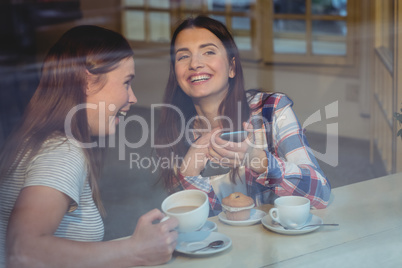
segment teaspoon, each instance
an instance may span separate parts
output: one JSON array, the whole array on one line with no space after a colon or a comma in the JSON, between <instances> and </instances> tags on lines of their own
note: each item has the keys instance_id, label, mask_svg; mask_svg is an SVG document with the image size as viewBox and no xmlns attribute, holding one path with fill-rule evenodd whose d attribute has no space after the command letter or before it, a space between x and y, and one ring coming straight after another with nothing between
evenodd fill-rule
<instances>
[{"instance_id":1,"label":"teaspoon","mask_svg":"<svg viewBox=\"0 0 402 268\"><path fill-rule=\"evenodd\" d=\"M216 240L218 241L214 241L212 242L208 245L204 247L194 250L193 250L189 252L194 252L202 250L208 248L220 248L224 243L224 241L220 240Z\"/></svg>"},{"instance_id":2,"label":"teaspoon","mask_svg":"<svg viewBox=\"0 0 402 268\"><path fill-rule=\"evenodd\" d=\"M314 224L306 225L301 227L295 228L290 228L282 226L285 230L298 230L309 227L320 226L339 226L339 224L328 224L322 223L324 224Z\"/></svg>"}]
</instances>

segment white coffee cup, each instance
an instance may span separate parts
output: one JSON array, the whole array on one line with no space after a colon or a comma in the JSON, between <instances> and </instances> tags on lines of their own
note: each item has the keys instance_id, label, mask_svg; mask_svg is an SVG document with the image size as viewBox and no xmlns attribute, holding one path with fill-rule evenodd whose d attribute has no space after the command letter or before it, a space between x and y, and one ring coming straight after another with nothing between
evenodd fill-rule
<instances>
[{"instance_id":1,"label":"white coffee cup","mask_svg":"<svg viewBox=\"0 0 402 268\"><path fill-rule=\"evenodd\" d=\"M174 217L179 221L179 225L177 230L181 233L193 232L198 230L202 228L206 222L208 217L209 211L209 202L207 194L205 192L198 190L184 190L175 193L167 197L162 203L161 207L163 212L169 217ZM192 206L192 209L188 208Z\"/></svg>"},{"instance_id":2,"label":"white coffee cup","mask_svg":"<svg viewBox=\"0 0 402 268\"><path fill-rule=\"evenodd\" d=\"M270 209L269 213L272 219L280 224L284 227L289 228L298 228L304 226L307 222L309 218L310 214L310 200L304 197L298 196L284 196L277 198L274 202L274 208Z\"/></svg>"}]
</instances>

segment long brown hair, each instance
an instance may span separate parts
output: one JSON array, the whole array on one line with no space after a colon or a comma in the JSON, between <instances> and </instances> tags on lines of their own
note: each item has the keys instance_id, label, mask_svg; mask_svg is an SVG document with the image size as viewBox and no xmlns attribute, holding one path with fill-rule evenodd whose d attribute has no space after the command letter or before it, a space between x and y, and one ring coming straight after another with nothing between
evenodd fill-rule
<instances>
[{"instance_id":1,"label":"long brown hair","mask_svg":"<svg viewBox=\"0 0 402 268\"><path fill-rule=\"evenodd\" d=\"M232 119L235 129L242 128L236 124L247 121L250 115L250 110L247 101L245 90L243 72L238 49L234 41L232 36L225 25L218 21L206 16L199 16L195 18L189 18L185 20L178 26L173 34L170 46L170 67L169 78L165 89L164 100L164 104L172 105L178 108L184 117L186 125L189 120L197 115L196 111L191 98L185 94L178 84L175 73L175 52L174 48L176 39L178 35L182 30L190 28L203 28L208 30L220 39L226 49L228 61L234 59L235 77L229 78L229 89L227 95L221 103L218 110L219 114ZM183 138L172 146L162 146L173 143L179 137L181 129L181 116L174 110L164 105L161 111L160 123L156 135L156 143L160 148L155 148L159 157L172 160L170 167L161 167L161 176L167 189L171 191L176 175L173 164L173 158L180 159L185 155L188 150L189 146ZM231 180L235 183L235 176L237 172L232 172ZM225 119L220 122L225 127ZM237 110L240 105L241 111Z\"/></svg>"},{"instance_id":2,"label":"long brown hair","mask_svg":"<svg viewBox=\"0 0 402 268\"><path fill-rule=\"evenodd\" d=\"M84 25L72 28L63 35L50 50L44 60L41 72L41 77L39 85L28 105L17 128L10 135L0 155L0 182L14 171L25 155L28 161L38 153L43 143L51 137L56 136L67 138L64 123L69 111L78 105L86 102L86 90L87 84L86 71L98 76L98 81L102 81L105 74L117 68L120 61L133 56L133 51L125 38L116 32L96 26ZM103 212L97 181L101 172L101 165L102 153L100 148L82 148L87 161L89 182L93 193L94 200L101 212ZM71 133L76 141L87 143L92 141L85 109L79 109L71 121Z\"/></svg>"}]
</instances>

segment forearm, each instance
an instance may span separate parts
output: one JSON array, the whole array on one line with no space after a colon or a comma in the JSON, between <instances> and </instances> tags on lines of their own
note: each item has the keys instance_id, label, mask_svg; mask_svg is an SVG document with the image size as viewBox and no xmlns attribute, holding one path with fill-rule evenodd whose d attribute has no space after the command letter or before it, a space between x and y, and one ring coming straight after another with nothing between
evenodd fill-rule
<instances>
[{"instance_id":1,"label":"forearm","mask_svg":"<svg viewBox=\"0 0 402 268\"><path fill-rule=\"evenodd\" d=\"M37 237L29 237L16 236L9 249L8 256L9 267L86 267L131 267L137 265L142 265L140 256L136 257L136 250L130 244L128 239L115 241L99 242L79 242L47 235Z\"/></svg>"}]
</instances>

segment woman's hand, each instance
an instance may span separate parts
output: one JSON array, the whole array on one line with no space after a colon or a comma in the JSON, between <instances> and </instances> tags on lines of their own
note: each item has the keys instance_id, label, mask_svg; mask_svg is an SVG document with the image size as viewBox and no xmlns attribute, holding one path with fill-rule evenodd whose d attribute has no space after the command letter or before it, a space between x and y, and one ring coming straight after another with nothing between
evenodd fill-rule
<instances>
[{"instance_id":1,"label":"woman's hand","mask_svg":"<svg viewBox=\"0 0 402 268\"><path fill-rule=\"evenodd\" d=\"M224 166L228 166L234 168L239 167L244 165L258 173L262 173L266 171L268 161L265 152L261 149L254 145L254 136L253 129L251 124L244 123L244 129L249 132L248 137L242 142L232 142L221 139L220 135L222 131L217 129L212 133L211 138L210 146L208 152L208 154L211 160Z\"/></svg>"},{"instance_id":2,"label":"woman's hand","mask_svg":"<svg viewBox=\"0 0 402 268\"><path fill-rule=\"evenodd\" d=\"M199 175L204 168L207 161L209 157L208 153L208 149L210 142L212 132L207 132L200 136L190 147L186 154L180 167L180 173L184 176L195 176Z\"/></svg>"},{"instance_id":3,"label":"woman's hand","mask_svg":"<svg viewBox=\"0 0 402 268\"><path fill-rule=\"evenodd\" d=\"M165 221L153 224L154 221L160 221L165 215L157 209L154 209L140 217L133 235L131 237L133 249L133 254L135 255L136 261L139 265L155 265L165 263L171 259L173 252L175 248L178 235L177 231L173 230L178 226L178 221L174 218L170 218Z\"/></svg>"},{"instance_id":4,"label":"woman's hand","mask_svg":"<svg viewBox=\"0 0 402 268\"><path fill-rule=\"evenodd\" d=\"M172 218L157 224L153 224L154 221L163 219L164 214L156 209L145 214L139 219L135 232L130 238L100 242L81 242L53 236L72 201L67 195L50 187L44 186L30 186L22 189L9 220L6 242L8 267L77 267L77 263L81 267L129 267L141 265L153 265L165 263L170 259L176 244L177 232L172 230L178 226L177 220Z\"/></svg>"}]
</instances>

